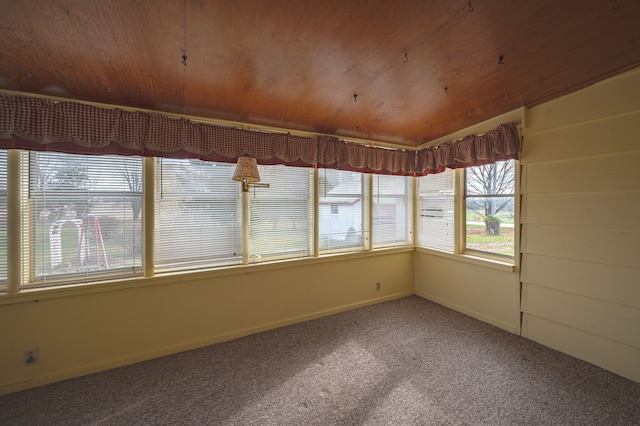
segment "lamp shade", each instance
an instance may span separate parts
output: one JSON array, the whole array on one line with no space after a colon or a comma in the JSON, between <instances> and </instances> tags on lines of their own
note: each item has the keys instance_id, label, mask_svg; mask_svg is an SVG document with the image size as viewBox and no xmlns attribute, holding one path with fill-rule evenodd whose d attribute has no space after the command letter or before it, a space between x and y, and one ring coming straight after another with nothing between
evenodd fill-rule
<instances>
[{"instance_id":1,"label":"lamp shade","mask_svg":"<svg viewBox=\"0 0 640 426\"><path fill-rule=\"evenodd\" d=\"M260 178L257 166L257 162L255 158L249 157L239 157L238 159L236 168L232 179L236 181L244 182L248 182L252 183L260 181Z\"/></svg>"}]
</instances>

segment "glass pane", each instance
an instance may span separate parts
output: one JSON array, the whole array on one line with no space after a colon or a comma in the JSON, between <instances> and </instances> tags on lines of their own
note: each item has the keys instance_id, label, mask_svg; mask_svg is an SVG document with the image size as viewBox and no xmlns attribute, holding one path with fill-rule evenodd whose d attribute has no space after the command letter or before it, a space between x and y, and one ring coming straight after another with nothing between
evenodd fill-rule
<instances>
[{"instance_id":1,"label":"glass pane","mask_svg":"<svg viewBox=\"0 0 640 426\"><path fill-rule=\"evenodd\" d=\"M409 243L410 237L411 222L410 217L410 198L407 191L408 183L409 178L401 176L377 175L373 175L373 230L374 246L381 246L400 245Z\"/></svg>"},{"instance_id":2,"label":"glass pane","mask_svg":"<svg viewBox=\"0 0 640 426\"><path fill-rule=\"evenodd\" d=\"M157 160L156 174L157 178L155 203L156 207L154 256L156 269L198 267L236 263L240 263L242 258L242 229L240 191L240 184L232 180L235 164L208 162L191 159L170 159L164 158Z\"/></svg>"},{"instance_id":3,"label":"glass pane","mask_svg":"<svg viewBox=\"0 0 640 426\"><path fill-rule=\"evenodd\" d=\"M514 216L515 162L511 160L487 165L472 167L465 169L466 188L466 249L477 250L499 255L514 256Z\"/></svg>"},{"instance_id":4,"label":"glass pane","mask_svg":"<svg viewBox=\"0 0 640 426\"><path fill-rule=\"evenodd\" d=\"M91 276L102 276L109 277L130 275L140 272L142 263L142 159L138 157L108 156L91 156L38 152L30 152L30 168L29 195L25 210L30 212L24 219L32 223L23 227L31 231L29 240L25 240L23 258L33 260L29 276L30 283L45 283L49 280L63 278L67 281L85 281Z\"/></svg>"},{"instance_id":5,"label":"glass pane","mask_svg":"<svg viewBox=\"0 0 640 426\"><path fill-rule=\"evenodd\" d=\"M481 166L470 167L465 169L466 177L466 192L467 196L482 195L512 195L515 191L515 173L514 175L515 165L514 160L509 160Z\"/></svg>"},{"instance_id":6,"label":"glass pane","mask_svg":"<svg viewBox=\"0 0 640 426\"><path fill-rule=\"evenodd\" d=\"M269 188L250 189L249 199L250 209L250 230L249 234L250 254L250 262L308 256L312 255L312 234L313 198L312 194L313 182L313 169L307 168L276 166L259 166L261 182L270 184Z\"/></svg>"},{"instance_id":7,"label":"glass pane","mask_svg":"<svg viewBox=\"0 0 640 426\"><path fill-rule=\"evenodd\" d=\"M419 202L418 219L418 245L429 248L453 252L455 239L454 202L454 170L448 169L444 172L418 178L418 196Z\"/></svg>"},{"instance_id":8,"label":"glass pane","mask_svg":"<svg viewBox=\"0 0 640 426\"><path fill-rule=\"evenodd\" d=\"M328 169L321 169L319 173L319 250L324 251L337 250L362 247L363 238L362 234L363 178L364 174L353 172Z\"/></svg>"},{"instance_id":9,"label":"glass pane","mask_svg":"<svg viewBox=\"0 0 640 426\"><path fill-rule=\"evenodd\" d=\"M514 256L514 197L471 197L467 199L466 220L466 249L478 250L501 255ZM494 212L488 215L484 212Z\"/></svg>"}]
</instances>

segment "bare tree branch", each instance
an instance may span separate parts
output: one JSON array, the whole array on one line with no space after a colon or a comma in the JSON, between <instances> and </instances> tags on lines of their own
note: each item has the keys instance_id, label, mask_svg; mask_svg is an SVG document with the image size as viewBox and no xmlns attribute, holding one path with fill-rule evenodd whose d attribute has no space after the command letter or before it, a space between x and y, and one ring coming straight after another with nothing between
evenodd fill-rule
<instances>
[{"instance_id":1,"label":"bare tree branch","mask_svg":"<svg viewBox=\"0 0 640 426\"><path fill-rule=\"evenodd\" d=\"M496 195L507 195L514 194L514 161L505 161L496 163L472 167L466 169L466 194L467 208L477 215L486 220L489 217L494 217L499 213L511 207L513 198L497 198Z\"/></svg>"}]
</instances>

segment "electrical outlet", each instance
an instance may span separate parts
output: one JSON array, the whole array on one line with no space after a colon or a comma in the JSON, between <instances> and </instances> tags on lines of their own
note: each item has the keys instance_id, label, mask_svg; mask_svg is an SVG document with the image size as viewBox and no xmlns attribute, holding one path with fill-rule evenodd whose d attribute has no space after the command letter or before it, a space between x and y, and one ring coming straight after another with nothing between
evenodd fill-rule
<instances>
[{"instance_id":1,"label":"electrical outlet","mask_svg":"<svg viewBox=\"0 0 640 426\"><path fill-rule=\"evenodd\" d=\"M34 365L39 363L39 349L40 348L36 347L34 348L28 349L24 351L24 364L25 366L29 366Z\"/></svg>"},{"instance_id":2,"label":"electrical outlet","mask_svg":"<svg viewBox=\"0 0 640 426\"><path fill-rule=\"evenodd\" d=\"M381 287L381 282L376 282L376 291L380 291Z\"/></svg>"}]
</instances>

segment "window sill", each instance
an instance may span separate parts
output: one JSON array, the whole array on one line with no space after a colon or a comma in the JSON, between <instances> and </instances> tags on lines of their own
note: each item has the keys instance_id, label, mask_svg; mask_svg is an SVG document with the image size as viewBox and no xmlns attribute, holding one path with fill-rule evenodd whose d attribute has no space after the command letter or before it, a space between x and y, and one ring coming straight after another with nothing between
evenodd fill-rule
<instances>
[{"instance_id":1,"label":"window sill","mask_svg":"<svg viewBox=\"0 0 640 426\"><path fill-rule=\"evenodd\" d=\"M36 302L42 300L114 291L123 291L128 289L179 283L205 279L213 279L228 276L249 274L278 269L301 267L321 263L345 261L414 251L414 246L401 246L403 247L385 248L368 251L326 254L316 258L312 257L293 259L243 265L236 265L216 268L186 271L160 273L152 277L136 277L100 282L94 282L87 284L76 284L62 285L54 287L25 289L17 293L7 294L0 294L0 306L14 304Z\"/></svg>"},{"instance_id":2,"label":"window sill","mask_svg":"<svg viewBox=\"0 0 640 426\"><path fill-rule=\"evenodd\" d=\"M485 267L513 273L517 271L516 265L510 262L488 258L470 255L471 254L455 254L437 250L416 246L415 251L421 253L433 255L457 261L460 261Z\"/></svg>"}]
</instances>

